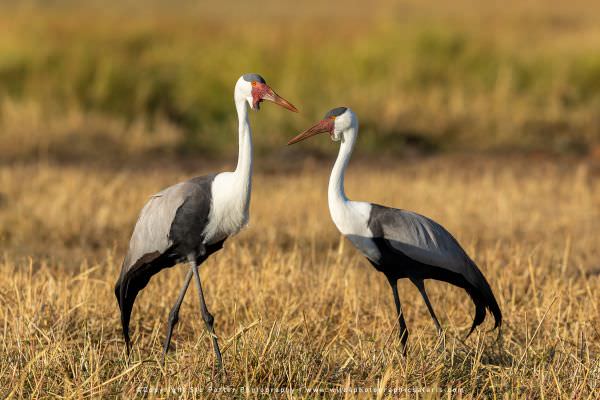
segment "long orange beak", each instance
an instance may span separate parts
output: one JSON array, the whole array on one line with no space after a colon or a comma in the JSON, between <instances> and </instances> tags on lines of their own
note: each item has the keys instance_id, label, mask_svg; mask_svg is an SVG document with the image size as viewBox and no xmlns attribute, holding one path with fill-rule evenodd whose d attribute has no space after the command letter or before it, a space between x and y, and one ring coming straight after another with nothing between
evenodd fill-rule
<instances>
[{"instance_id":1,"label":"long orange beak","mask_svg":"<svg viewBox=\"0 0 600 400\"><path fill-rule=\"evenodd\" d=\"M259 84L262 86L258 90L258 98L255 98L255 109L258 103L263 100L270 101L283 107L289 110L294 112L298 112L298 109L292 104L274 92L272 88L265 84Z\"/></svg>"},{"instance_id":2,"label":"long orange beak","mask_svg":"<svg viewBox=\"0 0 600 400\"><path fill-rule=\"evenodd\" d=\"M299 142L320 133L324 133L326 132L332 134L334 127L334 120L329 118L322 120L310 128L309 128L290 140L287 145L290 145Z\"/></svg>"}]
</instances>

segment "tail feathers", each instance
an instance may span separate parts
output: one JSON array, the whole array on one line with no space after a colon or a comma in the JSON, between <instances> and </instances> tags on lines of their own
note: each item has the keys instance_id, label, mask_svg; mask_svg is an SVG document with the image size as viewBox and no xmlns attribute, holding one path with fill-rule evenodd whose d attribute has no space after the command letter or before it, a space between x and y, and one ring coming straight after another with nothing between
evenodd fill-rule
<instances>
[{"instance_id":1,"label":"tail feathers","mask_svg":"<svg viewBox=\"0 0 600 400\"><path fill-rule=\"evenodd\" d=\"M485 319L486 313L486 308L483 302L475 295L475 296L469 293L476 307L474 319L471 327L469 332L466 337L467 338L472 334L476 327L483 323Z\"/></svg>"},{"instance_id":2,"label":"tail feathers","mask_svg":"<svg viewBox=\"0 0 600 400\"><path fill-rule=\"evenodd\" d=\"M495 323L493 329L500 328L502 323L502 314L499 306L489 285L481 273L481 279L477 286L471 285L466 289L476 308L473 323L467 337L474 331L476 327L483 323L486 315L486 308L494 317Z\"/></svg>"},{"instance_id":3,"label":"tail feathers","mask_svg":"<svg viewBox=\"0 0 600 400\"><path fill-rule=\"evenodd\" d=\"M131 343L129 331L129 325L132 309L137 295L142 288L146 286L147 281L140 287L141 282L133 277L134 274L130 274L126 273L120 278L115 287L115 292L119 305L121 317L122 330L128 355L129 355L131 347Z\"/></svg>"},{"instance_id":4,"label":"tail feathers","mask_svg":"<svg viewBox=\"0 0 600 400\"><path fill-rule=\"evenodd\" d=\"M129 331L129 324L132 311L135 300L139 292L145 288L152 276L164 268L170 267L175 264L175 260L156 252L155 253L147 254L141 258L133 265L129 269L124 266L120 277L115 286L115 293L119 306L121 317L122 330L127 350L128 356L131 348L131 341Z\"/></svg>"},{"instance_id":5,"label":"tail feathers","mask_svg":"<svg viewBox=\"0 0 600 400\"><path fill-rule=\"evenodd\" d=\"M490 287L488 283L482 275L483 280L481 285L480 292L485 302L486 308L491 312L494 317L495 322L494 329L500 329L502 322L502 314L500 308Z\"/></svg>"},{"instance_id":6,"label":"tail feathers","mask_svg":"<svg viewBox=\"0 0 600 400\"><path fill-rule=\"evenodd\" d=\"M126 289L123 291L123 286L122 277L120 277L115 286L115 294L118 303L121 316L122 330L126 346L127 354L129 357L131 346L129 332L129 321L130 317L131 309L125 313L123 312L123 308L121 304L125 302L125 296L122 294L126 293Z\"/></svg>"},{"instance_id":7,"label":"tail feathers","mask_svg":"<svg viewBox=\"0 0 600 400\"><path fill-rule=\"evenodd\" d=\"M501 328L502 322L502 314L499 306L497 302L490 289L490 298L488 302L488 308L493 315L495 320L494 329L498 328L499 329Z\"/></svg>"}]
</instances>

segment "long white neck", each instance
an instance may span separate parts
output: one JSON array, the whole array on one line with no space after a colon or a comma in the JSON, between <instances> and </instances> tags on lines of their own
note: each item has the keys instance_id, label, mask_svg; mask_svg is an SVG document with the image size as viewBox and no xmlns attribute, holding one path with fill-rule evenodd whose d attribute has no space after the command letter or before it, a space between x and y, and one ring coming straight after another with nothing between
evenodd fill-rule
<instances>
[{"instance_id":1,"label":"long white neck","mask_svg":"<svg viewBox=\"0 0 600 400\"><path fill-rule=\"evenodd\" d=\"M236 98L235 101L239 124L239 148L237 165L234 173L239 182L247 186L248 193L250 191L252 170L252 137L248 114L248 102L243 98Z\"/></svg>"},{"instance_id":2,"label":"long white neck","mask_svg":"<svg viewBox=\"0 0 600 400\"><path fill-rule=\"evenodd\" d=\"M343 133L343 138L340 147L338 155L331 173L328 189L328 201L330 210L332 210L347 202L348 200L345 194L344 187L344 174L353 150L357 134L357 127L353 126Z\"/></svg>"}]
</instances>

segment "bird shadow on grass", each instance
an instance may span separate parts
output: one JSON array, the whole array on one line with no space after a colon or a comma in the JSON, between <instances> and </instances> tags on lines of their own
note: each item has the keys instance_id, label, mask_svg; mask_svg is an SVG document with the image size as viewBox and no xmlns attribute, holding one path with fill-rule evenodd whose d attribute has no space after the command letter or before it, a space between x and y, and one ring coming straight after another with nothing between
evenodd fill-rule
<instances>
[{"instance_id":1,"label":"bird shadow on grass","mask_svg":"<svg viewBox=\"0 0 600 400\"><path fill-rule=\"evenodd\" d=\"M495 338L488 340L488 335L465 340L464 335L449 334L447 331L445 338L437 338L433 344L431 338L419 335L414 335L409 339L407 354L403 355L402 347L399 338L395 337L383 345L379 340L375 340L364 346L368 341L363 340L362 351L354 355L352 361L337 365L332 365L324 378L325 381L333 382L346 379L350 376L354 382L368 382L374 379L382 379L387 372L391 370L393 374L399 373L408 386L415 382L420 382L423 371L444 371L438 375L434 374L430 376L438 381L426 380L425 385L437 385L441 387L453 387L474 384L478 386L484 386L487 375L475 374L477 383L473 381L475 370L488 367L506 369L514 365L514 357L506 351L502 343ZM378 371L374 377L374 371ZM366 350L366 354L361 352Z\"/></svg>"},{"instance_id":2,"label":"bird shadow on grass","mask_svg":"<svg viewBox=\"0 0 600 400\"><path fill-rule=\"evenodd\" d=\"M486 366L507 367L514 365L514 356L509 353L506 349L502 335L488 339L489 333L484 336L465 338L463 334L451 334L447 331L444 339L439 337L435 347L426 347L431 343L427 341L423 342L420 338L415 338L413 346L409 346L408 358L423 357L426 359L436 359L444 364L445 368L452 369L461 368L467 368L470 370L473 366L478 364Z\"/></svg>"},{"instance_id":3,"label":"bird shadow on grass","mask_svg":"<svg viewBox=\"0 0 600 400\"><path fill-rule=\"evenodd\" d=\"M514 357L506 349L504 339L501 331L495 338L487 339L490 334L494 335L496 332L486 332L485 337L474 339L478 341L472 345L467 342L468 339L458 335L456 338L461 345L455 349L457 352L454 356L463 361L477 361L484 365L491 365L501 367L508 367L514 365Z\"/></svg>"}]
</instances>

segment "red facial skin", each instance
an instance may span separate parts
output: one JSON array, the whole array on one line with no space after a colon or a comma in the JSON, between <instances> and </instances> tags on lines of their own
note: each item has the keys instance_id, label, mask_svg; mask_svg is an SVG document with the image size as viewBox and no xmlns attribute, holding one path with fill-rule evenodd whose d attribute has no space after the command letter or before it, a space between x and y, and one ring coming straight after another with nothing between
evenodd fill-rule
<instances>
[{"instance_id":1,"label":"red facial skin","mask_svg":"<svg viewBox=\"0 0 600 400\"><path fill-rule=\"evenodd\" d=\"M289 110L294 112L298 112L295 106L275 93L268 85L260 82L252 81L252 108L258 110L260 106L259 105L261 101L270 101L283 107Z\"/></svg>"},{"instance_id":2,"label":"red facial skin","mask_svg":"<svg viewBox=\"0 0 600 400\"><path fill-rule=\"evenodd\" d=\"M326 132L331 135L333 134L335 117L332 117L324 119L319 122L313 126L302 132L298 135L290 140L287 144L290 145L306 139L317 134Z\"/></svg>"}]
</instances>

